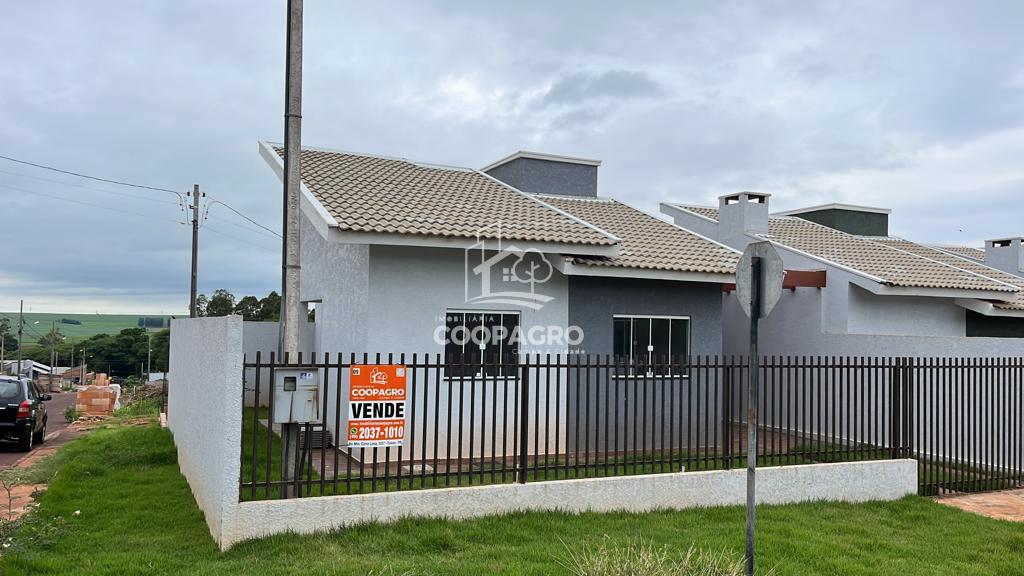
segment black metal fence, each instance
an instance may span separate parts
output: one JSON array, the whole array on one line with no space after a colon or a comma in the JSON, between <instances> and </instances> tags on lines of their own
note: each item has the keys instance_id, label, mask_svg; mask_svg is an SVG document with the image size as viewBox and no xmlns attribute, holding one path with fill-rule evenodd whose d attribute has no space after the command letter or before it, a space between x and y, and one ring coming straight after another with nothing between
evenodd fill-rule
<instances>
[{"instance_id":1,"label":"black metal fence","mask_svg":"<svg viewBox=\"0 0 1024 576\"><path fill-rule=\"evenodd\" d=\"M631 358L584 355L532 355L506 359L431 355L315 355L283 360L259 355L246 359L240 494L242 500L374 492L746 467L747 359L736 357ZM911 457L918 459L921 494L987 490L1024 485L1021 420L1024 365L1020 359L769 357L763 359L759 411L758 466L767 466ZM407 366L406 441L398 447L349 449L346 444L348 377L352 365L399 364ZM286 366L319 372L318 422L301 426L300 449L289 452L296 474L286 482L282 476L280 428L272 422L274 372Z\"/></svg>"}]
</instances>

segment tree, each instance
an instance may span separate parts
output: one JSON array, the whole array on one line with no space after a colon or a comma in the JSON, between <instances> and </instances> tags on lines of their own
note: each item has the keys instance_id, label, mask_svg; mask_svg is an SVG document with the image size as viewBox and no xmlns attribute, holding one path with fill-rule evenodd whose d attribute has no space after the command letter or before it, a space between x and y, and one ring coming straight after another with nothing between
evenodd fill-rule
<instances>
[{"instance_id":1,"label":"tree","mask_svg":"<svg viewBox=\"0 0 1024 576\"><path fill-rule=\"evenodd\" d=\"M15 335L11 333L10 319L6 318L0 318L0 332L3 336L3 347L5 351L16 351L18 346L18 341Z\"/></svg>"},{"instance_id":2,"label":"tree","mask_svg":"<svg viewBox=\"0 0 1024 576\"><path fill-rule=\"evenodd\" d=\"M210 298L206 306L206 316L226 316L232 314L235 308L235 298L231 293L224 289L217 289Z\"/></svg>"},{"instance_id":3,"label":"tree","mask_svg":"<svg viewBox=\"0 0 1024 576\"><path fill-rule=\"evenodd\" d=\"M251 321L258 320L260 315L260 300L253 296L249 295L240 299L234 308L234 313L242 316L245 321Z\"/></svg>"},{"instance_id":4,"label":"tree","mask_svg":"<svg viewBox=\"0 0 1024 576\"><path fill-rule=\"evenodd\" d=\"M272 291L267 296L260 300L260 309L258 319L262 321L278 321L280 317L281 301L281 297L276 291Z\"/></svg>"},{"instance_id":5,"label":"tree","mask_svg":"<svg viewBox=\"0 0 1024 576\"><path fill-rule=\"evenodd\" d=\"M169 366L169 353L170 331L168 328L151 334L150 345L152 349L151 366L151 370L155 372L166 372Z\"/></svg>"},{"instance_id":6,"label":"tree","mask_svg":"<svg viewBox=\"0 0 1024 576\"><path fill-rule=\"evenodd\" d=\"M48 349L52 346L56 346L65 339L64 337L56 327L54 327L38 340L38 345Z\"/></svg>"}]
</instances>

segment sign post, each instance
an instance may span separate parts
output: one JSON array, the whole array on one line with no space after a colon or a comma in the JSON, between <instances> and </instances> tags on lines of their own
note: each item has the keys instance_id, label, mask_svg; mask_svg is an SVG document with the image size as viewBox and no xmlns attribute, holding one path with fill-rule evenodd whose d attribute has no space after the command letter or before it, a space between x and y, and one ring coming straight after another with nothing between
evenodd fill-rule
<instances>
[{"instance_id":1,"label":"sign post","mask_svg":"<svg viewBox=\"0 0 1024 576\"><path fill-rule=\"evenodd\" d=\"M756 242L748 245L741 258L737 270L737 297L742 308L750 319L749 336L749 355L747 425L748 441L746 507L746 575L754 575L755 495L758 435L758 413L760 374L758 347L758 327L760 319L768 316L781 297L784 269L782 260L770 242Z\"/></svg>"}]
</instances>

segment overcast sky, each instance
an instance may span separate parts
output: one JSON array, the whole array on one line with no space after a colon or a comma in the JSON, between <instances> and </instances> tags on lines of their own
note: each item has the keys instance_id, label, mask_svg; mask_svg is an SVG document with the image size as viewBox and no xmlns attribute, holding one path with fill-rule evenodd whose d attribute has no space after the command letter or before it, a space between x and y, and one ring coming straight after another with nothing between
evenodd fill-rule
<instances>
[{"instance_id":1,"label":"overcast sky","mask_svg":"<svg viewBox=\"0 0 1024 576\"><path fill-rule=\"evenodd\" d=\"M926 242L977 244L991 236L1024 234L1024 33L1024 2L673 2L640 4L621 2L353 2L306 0L303 144L405 157L426 162L479 167L518 149L600 158L599 191L656 214L659 200L712 203L718 194L744 189L771 192L774 210L835 201L891 207L891 232ZM185 191L193 185L279 231L281 184L258 155L257 140L282 140L285 1L143 2L9 2L0 21L0 154L93 175ZM33 311L182 313L187 310L190 234L174 195L86 181L0 161L4 263L0 277L0 311L16 310L20 297ZM278 240L214 205L202 233L199 290L262 295L280 284Z\"/></svg>"}]
</instances>

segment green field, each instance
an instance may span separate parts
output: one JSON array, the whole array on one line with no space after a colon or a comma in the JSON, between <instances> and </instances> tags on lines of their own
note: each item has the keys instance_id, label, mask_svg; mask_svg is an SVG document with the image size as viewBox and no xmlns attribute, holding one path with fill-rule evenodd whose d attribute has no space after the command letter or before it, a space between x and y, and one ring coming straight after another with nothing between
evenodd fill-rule
<instances>
[{"instance_id":1,"label":"green field","mask_svg":"<svg viewBox=\"0 0 1024 576\"><path fill-rule=\"evenodd\" d=\"M61 334L73 341L83 340L98 334L116 334L126 328L139 328L139 318L159 318L163 320L163 327L168 327L170 315L130 314L81 314L25 312L25 340L29 343L35 342L39 337L48 333L55 321ZM11 332L16 331L17 327L18 312L0 312L0 317L6 317L11 320ZM62 323L62 319L80 322L80 324ZM160 329L155 326L150 329Z\"/></svg>"}]
</instances>

